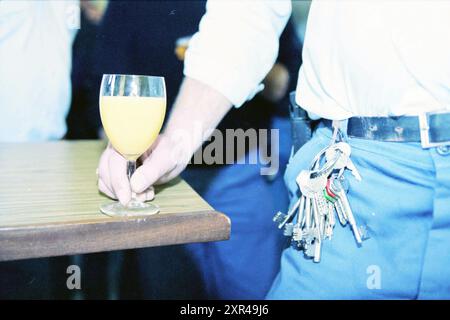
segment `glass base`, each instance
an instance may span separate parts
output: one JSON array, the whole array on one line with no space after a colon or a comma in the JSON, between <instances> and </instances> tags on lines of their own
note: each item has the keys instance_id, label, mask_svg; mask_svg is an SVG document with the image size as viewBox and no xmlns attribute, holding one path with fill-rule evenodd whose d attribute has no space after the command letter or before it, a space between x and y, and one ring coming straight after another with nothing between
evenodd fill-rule
<instances>
[{"instance_id":1,"label":"glass base","mask_svg":"<svg viewBox=\"0 0 450 320\"><path fill-rule=\"evenodd\" d=\"M135 200L131 200L126 206L122 205L120 202L116 202L104 204L100 206L101 212L109 216L118 217L116 216L125 217L142 216L151 215L155 214L159 212L159 207L153 204L140 202Z\"/></svg>"}]
</instances>

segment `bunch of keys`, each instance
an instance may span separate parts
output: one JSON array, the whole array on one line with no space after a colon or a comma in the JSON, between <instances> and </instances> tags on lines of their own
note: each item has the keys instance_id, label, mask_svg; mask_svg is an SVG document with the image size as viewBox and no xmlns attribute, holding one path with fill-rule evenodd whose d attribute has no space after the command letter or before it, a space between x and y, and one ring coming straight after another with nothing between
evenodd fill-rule
<instances>
[{"instance_id":1,"label":"bunch of keys","mask_svg":"<svg viewBox=\"0 0 450 320\"><path fill-rule=\"evenodd\" d=\"M297 177L296 181L302 194L286 215L279 211L272 220L278 223L278 229L284 229L284 236L291 237L293 246L304 252L305 256L312 258L314 262L320 262L322 242L326 239L331 239L336 221L336 215L341 226L349 225L358 244L362 243L363 238L358 227L347 197L348 185L343 174L346 169L350 171L357 181L361 181L360 175L350 158L351 148L349 144L342 141L338 142L334 140L332 144L321 151L313 160L309 170L302 170Z\"/></svg>"}]
</instances>

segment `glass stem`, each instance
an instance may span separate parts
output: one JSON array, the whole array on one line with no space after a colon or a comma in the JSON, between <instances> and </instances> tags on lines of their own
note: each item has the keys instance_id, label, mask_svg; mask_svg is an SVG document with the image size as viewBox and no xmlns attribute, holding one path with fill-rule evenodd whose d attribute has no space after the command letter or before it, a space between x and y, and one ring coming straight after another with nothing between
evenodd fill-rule
<instances>
[{"instance_id":1,"label":"glass stem","mask_svg":"<svg viewBox=\"0 0 450 320\"><path fill-rule=\"evenodd\" d=\"M136 170L136 161L127 160L127 174L130 185L131 183L131 178L134 173ZM131 201L137 201L136 196L136 192L135 194L132 190L131 195Z\"/></svg>"}]
</instances>

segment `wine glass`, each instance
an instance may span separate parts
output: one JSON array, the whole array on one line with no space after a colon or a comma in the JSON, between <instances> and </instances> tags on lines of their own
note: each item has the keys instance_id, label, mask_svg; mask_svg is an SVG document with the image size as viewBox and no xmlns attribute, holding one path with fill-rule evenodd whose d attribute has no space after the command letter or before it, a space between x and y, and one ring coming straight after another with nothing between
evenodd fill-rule
<instances>
[{"instance_id":1,"label":"wine glass","mask_svg":"<svg viewBox=\"0 0 450 320\"><path fill-rule=\"evenodd\" d=\"M100 112L103 128L113 148L127 160L127 174L129 180L136 169L136 161L155 141L161 129L166 111L166 92L164 78L155 76L108 74L104 74L102 80L100 94ZM125 206L117 202L102 205L100 209L104 214L112 216L125 216L148 215L157 213L159 209L156 205L137 201L136 196L133 192L131 201Z\"/></svg>"}]
</instances>

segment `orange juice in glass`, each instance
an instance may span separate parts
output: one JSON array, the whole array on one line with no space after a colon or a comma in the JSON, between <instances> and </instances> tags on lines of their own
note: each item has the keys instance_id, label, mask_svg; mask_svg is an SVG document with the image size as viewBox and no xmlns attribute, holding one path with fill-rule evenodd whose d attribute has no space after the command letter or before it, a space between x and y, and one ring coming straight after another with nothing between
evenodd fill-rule
<instances>
[{"instance_id":1,"label":"orange juice in glass","mask_svg":"<svg viewBox=\"0 0 450 320\"><path fill-rule=\"evenodd\" d=\"M103 75L100 94L100 112L102 124L106 134L113 148L126 159L128 178L132 176L136 168L136 161L145 151L149 149L158 136L162 126L166 110L166 95L164 77L132 75ZM109 216L124 216L147 215L156 213L160 210L156 205L140 202L133 196L130 202L125 206L117 202L105 204L100 207L101 211Z\"/></svg>"}]
</instances>

